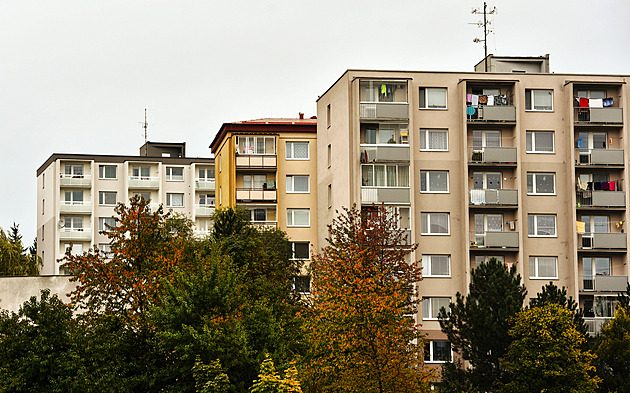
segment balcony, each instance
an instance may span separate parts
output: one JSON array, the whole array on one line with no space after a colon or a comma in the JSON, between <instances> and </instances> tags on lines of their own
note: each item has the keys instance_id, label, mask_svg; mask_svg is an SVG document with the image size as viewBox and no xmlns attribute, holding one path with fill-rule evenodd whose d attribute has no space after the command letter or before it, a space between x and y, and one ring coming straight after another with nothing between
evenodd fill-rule
<instances>
[{"instance_id":1,"label":"balcony","mask_svg":"<svg viewBox=\"0 0 630 393\"><path fill-rule=\"evenodd\" d=\"M248 154L244 155L236 155L236 168L246 168L275 169L277 166L277 157L275 154L255 155L250 155Z\"/></svg>"},{"instance_id":2,"label":"balcony","mask_svg":"<svg viewBox=\"0 0 630 393\"><path fill-rule=\"evenodd\" d=\"M278 224L277 221L250 221L251 225L260 226L258 227L267 228L277 228Z\"/></svg>"},{"instance_id":3,"label":"balcony","mask_svg":"<svg viewBox=\"0 0 630 393\"><path fill-rule=\"evenodd\" d=\"M514 147L486 147L479 150L469 147L468 150L469 164L480 164L487 165L498 164L503 165L516 166L517 158L517 149Z\"/></svg>"},{"instance_id":4,"label":"balcony","mask_svg":"<svg viewBox=\"0 0 630 393\"><path fill-rule=\"evenodd\" d=\"M623 124L623 109L616 107L590 108L586 107L574 107L574 122L577 124L608 124L619 125Z\"/></svg>"},{"instance_id":5,"label":"balcony","mask_svg":"<svg viewBox=\"0 0 630 393\"><path fill-rule=\"evenodd\" d=\"M275 202L277 199L277 189L251 188L241 188L236 190L236 200L239 202L250 202L254 201Z\"/></svg>"},{"instance_id":6,"label":"balcony","mask_svg":"<svg viewBox=\"0 0 630 393\"><path fill-rule=\"evenodd\" d=\"M593 208L625 208L626 202L625 192L621 191L585 190L576 191L576 200L578 208L592 207Z\"/></svg>"},{"instance_id":7,"label":"balcony","mask_svg":"<svg viewBox=\"0 0 630 393\"><path fill-rule=\"evenodd\" d=\"M408 103L394 102L372 102L368 103L360 103L360 120L409 120L408 107Z\"/></svg>"},{"instance_id":8,"label":"balcony","mask_svg":"<svg viewBox=\"0 0 630 393\"><path fill-rule=\"evenodd\" d=\"M507 189L470 189L469 194L470 198L469 202L471 206L487 206L491 207L510 206L517 206L518 202L517 197L517 190Z\"/></svg>"},{"instance_id":9,"label":"balcony","mask_svg":"<svg viewBox=\"0 0 630 393\"><path fill-rule=\"evenodd\" d=\"M512 105L498 106L479 105L475 106L467 106L467 122L516 122L516 107Z\"/></svg>"},{"instance_id":10,"label":"balcony","mask_svg":"<svg viewBox=\"0 0 630 393\"><path fill-rule=\"evenodd\" d=\"M91 187L91 175L75 175L62 173L60 176L60 185L66 187Z\"/></svg>"},{"instance_id":11,"label":"balcony","mask_svg":"<svg viewBox=\"0 0 630 393\"><path fill-rule=\"evenodd\" d=\"M588 329L587 333L593 336L599 333L604 325L609 322L611 318L603 317L596 317L598 318L590 317L585 317L584 319L586 326L587 324Z\"/></svg>"},{"instance_id":12,"label":"balcony","mask_svg":"<svg viewBox=\"0 0 630 393\"><path fill-rule=\"evenodd\" d=\"M410 156L410 149L408 144L395 144L373 145L361 144L361 163L380 162L409 162Z\"/></svg>"},{"instance_id":13,"label":"balcony","mask_svg":"<svg viewBox=\"0 0 630 393\"><path fill-rule=\"evenodd\" d=\"M130 176L128 186L129 188L138 189L159 189L160 183L160 177Z\"/></svg>"},{"instance_id":14,"label":"balcony","mask_svg":"<svg viewBox=\"0 0 630 393\"><path fill-rule=\"evenodd\" d=\"M624 276L597 275L593 276L580 276L580 291L587 292L624 292L626 289L628 281L628 277L624 275Z\"/></svg>"},{"instance_id":15,"label":"balcony","mask_svg":"<svg viewBox=\"0 0 630 393\"><path fill-rule=\"evenodd\" d=\"M396 204L403 203L407 204L410 203L410 187L393 187L389 188L385 187L361 187L361 202L366 204L379 203L392 203Z\"/></svg>"},{"instance_id":16,"label":"balcony","mask_svg":"<svg viewBox=\"0 0 630 393\"><path fill-rule=\"evenodd\" d=\"M59 239L63 241L69 240L82 241L91 241L91 230L87 228L64 228L60 230Z\"/></svg>"},{"instance_id":17,"label":"balcony","mask_svg":"<svg viewBox=\"0 0 630 393\"><path fill-rule=\"evenodd\" d=\"M215 179L206 179L196 178L195 181L195 186L196 190L205 191L214 191L215 189Z\"/></svg>"},{"instance_id":18,"label":"balcony","mask_svg":"<svg viewBox=\"0 0 630 393\"><path fill-rule=\"evenodd\" d=\"M627 246L627 233L592 233L587 232L582 234L581 246L580 250L626 250Z\"/></svg>"},{"instance_id":19,"label":"balcony","mask_svg":"<svg viewBox=\"0 0 630 393\"><path fill-rule=\"evenodd\" d=\"M202 216L209 217L213 215L215 211L215 206L213 205L204 205L199 204L195 205L195 215L199 217L200 216Z\"/></svg>"},{"instance_id":20,"label":"balcony","mask_svg":"<svg viewBox=\"0 0 630 393\"><path fill-rule=\"evenodd\" d=\"M61 213L89 214L91 213L91 203L86 202L72 201L61 201L60 210Z\"/></svg>"},{"instance_id":21,"label":"balcony","mask_svg":"<svg viewBox=\"0 0 630 393\"><path fill-rule=\"evenodd\" d=\"M490 231L479 233L473 232L470 233L470 245L471 249L479 248L510 249L518 249L519 245L519 233L514 231L506 232L498 232Z\"/></svg>"},{"instance_id":22,"label":"balcony","mask_svg":"<svg viewBox=\"0 0 630 393\"><path fill-rule=\"evenodd\" d=\"M583 149L577 148L575 153L576 159L576 166L624 166L624 153L623 149Z\"/></svg>"}]
</instances>

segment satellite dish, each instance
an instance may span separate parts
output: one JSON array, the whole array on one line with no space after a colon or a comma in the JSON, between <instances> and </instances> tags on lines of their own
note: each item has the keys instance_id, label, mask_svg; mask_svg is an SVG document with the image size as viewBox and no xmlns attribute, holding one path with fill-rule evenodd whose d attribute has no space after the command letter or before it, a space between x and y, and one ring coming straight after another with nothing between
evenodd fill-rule
<instances>
[{"instance_id":1,"label":"satellite dish","mask_svg":"<svg viewBox=\"0 0 630 393\"><path fill-rule=\"evenodd\" d=\"M60 219L58 222L58 226L61 228L64 228L65 226L65 221Z\"/></svg>"}]
</instances>

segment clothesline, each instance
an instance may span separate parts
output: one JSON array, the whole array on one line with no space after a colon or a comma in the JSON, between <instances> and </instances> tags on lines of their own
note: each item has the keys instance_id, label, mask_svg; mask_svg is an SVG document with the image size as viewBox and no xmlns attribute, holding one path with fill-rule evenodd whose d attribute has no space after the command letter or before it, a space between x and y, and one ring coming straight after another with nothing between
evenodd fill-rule
<instances>
[{"instance_id":1,"label":"clothesline","mask_svg":"<svg viewBox=\"0 0 630 393\"><path fill-rule=\"evenodd\" d=\"M467 94L467 104L475 106L479 105L498 106L503 106L508 105L508 99L507 95L487 95Z\"/></svg>"},{"instance_id":2,"label":"clothesline","mask_svg":"<svg viewBox=\"0 0 630 393\"><path fill-rule=\"evenodd\" d=\"M614 98L612 97L593 99L589 99L581 97L575 97L576 104L580 108L600 108L613 106L614 102Z\"/></svg>"}]
</instances>

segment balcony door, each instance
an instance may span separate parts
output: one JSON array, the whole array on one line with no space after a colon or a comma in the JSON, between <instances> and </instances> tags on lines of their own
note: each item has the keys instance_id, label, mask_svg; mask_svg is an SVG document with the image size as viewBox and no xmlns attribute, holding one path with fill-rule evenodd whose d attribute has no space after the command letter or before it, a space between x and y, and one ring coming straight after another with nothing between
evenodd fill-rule
<instances>
[{"instance_id":1,"label":"balcony door","mask_svg":"<svg viewBox=\"0 0 630 393\"><path fill-rule=\"evenodd\" d=\"M487 232L503 232L503 214L474 214L475 238L475 242L480 246L485 246L485 240Z\"/></svg>"},{"instance_id":2,"label":"balcony door","mask_svg":"<svg viewBox=\"0 0 630 393\"><path fill-rule=\"evenodd\" d=\"M588 216L584 215L580 217L581 221L585 223L585 232L582 236L582 248L591 248L593 244L593 233L610 233L610 216Z\"/></svg>"},{"instance_id":3,"label":"balcony door","mask_svg":"<svg viewBox=\"0 0 630 393\"><path fill-rule=\"evenodd\" d=\"M501 173L495 173L475 172L473 175L474 182L473 187L475 189L501 189L501 179L502 177Z\"/></svg>"},{"instance_id":4,"label":"balcony door","mask_svg":"<svg viewBox=\"0 0 630 393\"><path fill-rule=\"evenodd\" d=\"M482 151L486 147L501 147L501 135L500 131L485 131L477 130L473 132L473 151Z\"/></svg>"}]
</instances>

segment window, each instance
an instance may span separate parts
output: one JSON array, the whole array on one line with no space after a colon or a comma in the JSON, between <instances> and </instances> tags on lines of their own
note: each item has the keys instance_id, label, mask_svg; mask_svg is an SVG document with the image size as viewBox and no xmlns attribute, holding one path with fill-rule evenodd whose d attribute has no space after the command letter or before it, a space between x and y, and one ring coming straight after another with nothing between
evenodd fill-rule
<instances>
[{"instance_id":1,"label":"window","mask_svg":"<svg viewBox=\"0 0 630 393\"><path fill-rule=\"evenodd\" d=\"M116 179L117 177L117 167L114 165L99 165L99 179Z\"/></svg>"},{"instance_id":2,"label":"window","mask_svg":"<svg viewBox=\"0 0 630 393\"><path fill-rule=\"evenodd\" d=\"M65 217L64 220L64 229L67 231L83 231L83 218L81 217Z\"/></svg>"},{"instance_id":3,"label":"window","mask_svg":"<svg viewBox=\"0 0 630 393\"><path fill-rule=\"evenodd\" d=\"M326 110L326 120L327 128L330 128L331 126L331 104L328 104Z\"/></svg>"},{"instance_id":4,"label":"window","mask_svg":"<svg viewBox=\"0 0 630 393\"><path fill-rule=\"evenodd\" d=\"M557 270L557 257L537 257L529 256L529 277L533 279L558 279Z\"/></svg>"},{"instance_id":5,"label":"window","mask_svg":"<svg viewBox=\"0 0 630 393\"><path fill-rule=\"evenodd\" d=\"M443 307L447 310L449 310L450 298L446 297L430 297L428 298L424 298L422 302L423 316L423 320L437 320L440 309Z\"/></svg>"},{"instance_id":6,"label":"window","mask_svg":"<svg viewBox=\"0 0 630 393\"><path fill-rule=\"evenodd\" d=\"M83 165L71 164L66 164L64 168L64 177L81 178L83 178Z\"/></svg>"},{"instance_id":7,"label":"window","mask_svg":"<svg viewBox=\"0 0 630 393\"><path fill-rule=\"evenodd\" d=\"M293 280L293 289L299 293L307 294L310 293L310 276L296 276Z\"/></svg>"},{"instance_id":8,"label":"window","mask_svg":"<svg viewBox=\"0 0 630 393\"><path fill-rule=\"evenodd\" d=\"M449 213L421 213L421 235L449 235Z\"/></svg>"},{"instance_id":9,"label":"window","mask_svg":"<svg viewBox=\"0 0 630 393\"><path fill-rule=\"evenodd\" d=\"M99 194L99 205L115 205L116 203L116 198L117 194L116 192L100 191Z\"/></svg>"},{"instance_id":10,"label":"window","mask_svg":"<svg viewBox=\"0 0 630 393\"><path fill-rule=\"evenodd\" d=\"M182 167L166 167L166 180L171 181L182 181L184 180L183 176L183 172L184 168Z\"/></svg>"},{"instance_id":11,"label":"window","mask_svg":"<svg viewBox=\"0 0 630 393\"><path fill-rule=\"evenodd\" d=\"M556 237L556 215L528 215L528 233L529 237Z\"/></svg>"},{"instance_id":12,"label":"window","mask_svg":"<svg viewBox=\"0 0 630 393\"><path fill-rule=\"evenodd\" d=\"M554 132L550 131L526 131L526 153L554 153Z\"/></svg>"},{"instance_id":13,"label":"window","mask_svg":"<svg viewBox=\"0 0 630 393\"><path fill-rule=\"evenodd\" d=\"M420 171L421 192L432 193L448 193L449 190L448 185L448 171Z\"/></svg>"},{"instance_id":14,"label":"window","mask_svg":"<svg viewBox=\"0 0 630 393\"><path fill-rule=\"evenodd\" d=\"M79 243L65 243L64 246L64 254L70 250L71 255L81 255L83 252L83 245Z\"/></svg>"},{"instance_id":15,"label":"window","mask_svg":"<svg viewBox=\"0 0 630 393\"><path fill-rule=\"evenodd\" d=\"M309 142L286 142L286 159L301 160L309 160Z\"/></svg>"},{"instance_id":16,"label":"window","mask_svg":"<svg viewBox=\"0 0 630 393\"><path fill-rule=\"evenodd\" d=\"M83 203L83 191L79 190L75 191L65 191L65 204L68 205L82 205Z\"/></svg>"},{"instance_id":17,"label":"window","mask_svg":"<svg viewBox=\"0 0 630 393\"><path fill-rule=\"evenodd\" d=\"M150 167L146 166L136 166L132 168L132 176L131 180L149 180L150 174Z\"/></svg>"},{"instance_id":18,"label":"window","mask_svg":"<svg viewBox=\"0 0 630 393\"><path fill-rule=\"evenodd\" d=\"M422 255L423 277L450 277L450 255Z\"/></svg>"},{"instance_id":19,"label":"window","mask_svg":"<svg viewBox=\"0 0 630 393\"><path fill-rule=\"evenodd\" d=\"M275 187L268 187L269 185L267 180L267 176L264 174L253 174L255 175L243 174L243 188L246 189L267 189L265 188L275 189Z\"/></svg>"},{"instance_id":20,"label":"window","mask_svg":"<svg viewBox=\"0 0 630 393\"><path fill-rule=\"evenodd\" d=\"M473 172L473 189L501 189L502 174L499 172Z\"/></svg>"},{"instance_id":21,"label":"window","mask_svg":"<svg viewBox=\"0 0 630 393\"><path fill-rule=\"evenodd\" d=\"M331 156L332 158L331 149L331 144L329 144L327 148L327 165L329 169L331 166Z\"/></svg>"},{"instance_id":22,"label":"window","mask_svg":"<svg viewBox=\"0 0 630 393\"><path fill-rule=\"evenodd\" d=\"M199 176L199 180L214 180L215 178L215 169L213 168L199 168L198 172Z\"/></svg>"},{"instance_id":23,"label":"window","mask_svg":"<svg viewBox=\"0 0 630 393\"><path fill-rule=\"evenodd\" d=\"M364 164L362 167L362 186L373 187L409 187L409 166L403 165L384 165Z\"/></svg>"},{"instance_id":24,"label":"window","mask_svg":"<svg viewBox=\"0 0 630 393\"><path fill-rule=\"evenodd\" d=\"M238 154L249 155L255 154L256 155L276 155L276 142L275 137L266 137L244 136L237 136ZM221 168L219 171L221 172Z\"/></svg>"},{"instance_id":25,"label":"window","mask_svg":"<svg viewBox=\"0 0 630 393\"><path fill-rule=\"evenodd\" d=\"M420 129L420 151L448 151L448 134L447 130L427 129Z\"/></svg>"},{"instance_id":26,"label":"window","mask_svg":"<svg viewBox=\"0 0 630 393\"><path fill-rule=\"evenodd\" d=\"M184 194L182 193L167 193L166 196L166 203L167 207L183 207L184 205Z\"/></svg>"},{"instance_id":27,"label":"window","mask_svg":"<svg viewBox=\"0 0 630 393\"><path fill-rule=\"evenodd\" d=\"M292 227L306 227L310 226L310 209L299 209L287 208L287 226Z\"/></svg>"},{"instance_id":28,"label":"window","mask_svg":"<svg viewBox=\"0 0 630 393\"><path fill-rule=\"evenodd\" d=\"M138 193L135 193L134 196L138 196L143 199L147 202L149 202L151 199L151 193L149 192L142 192Z\"/></svg>"},{"instance_id":29,"label":"window","mask_svg":"<svg viewBox=\"0 0 630 393\"><path fill-rule=\"evenodd\" d=\"M112 251L111 244L107 243L99 243L98 246L98 250L103 254L106 256L108 256Z\"/></svg>"},{"instance_id":30,"label":"window","mask_svg":"<svg viewBox=\"0 0 630 393\"><path fill-rule=\"evenodd\" d=\"M116 223L114 218L112 217L99 217L99 231L103 232L107 232L114 228Z\"/></svg>"},{"instance_id":31,"label":"window","mask_svg":"<svg viewBox=\"0 0 630 393\"><path fill-rule=\"evenodd\" d=\"M420 109L447 109L447 88L429 88L419 87L419 95Z\"/></svg>"},{"instance_id":32,"label":"window","mask_svg":"<svg viewBox=\"0 0 630 393\"><path fill-rule=\"evenodd\" d=\"M473 130L473 151L482 151L486 147L501 147L501 131L489 131Z\"/></svg>"},{"instance_id":33,"label":"window","mask_svg":"<svg viewBox=\"0 0 630 393\"><path fill-rule=\"evenodd\" d=\"M310 259L309 247L310 243L308 242L291 242L291 259L298 260L306 260Z\"/></svg>"},{"instance_id":34,"label":"window","mask_svg":"<svg viewBox=\"0 0 630 393\"><path fill-rule=\"evenodd\" d=\"M327 188L327 194L328 208L330 209L332 206L332 186L330 183Z\"/></svg>"},{"instance_id":35,"label":"window","mask_svg":"<svg viewBox=\"0 0 630 393\"><path fill-rule=\"evenodd\" d=\"M199 205L204 206L214 206L215 204L215 199L214 195L210 194L199 194Z\"/></svg>"},{"instance_id":36,"label":"window","mask_svg":"<svg viewBox=\"0 0 630 393\"><path fill-rule=\"evenodd\" d=\"M286 193L309 193L309 175L286 175Z\"/></svg>"},{"instance_id":37,"label":"window","mask_svg":"<svg viewBox=\"0 0 630 393\"><path fill-rule=\"evenodd\" d=\"M447 341L442 341L433 340L425 342L424 353L424 361L427 363L441 363L448 362L452 361L452 353L450 343Z\"/></svg>"},{"instance_id":38,"label":"window","mask_svg":"<svg viewBox=\"0 0 630 393\"><path fill-rule=\"evenodd\" d=\"M255 209L250 209L250 220L253 222L266 222L267 220L267 213L266 209L262 208L253 208Z\"/></svg>"},{"instance_id":39,"label":"window","mask_svg":"<svg viewBox=\"0 0 630 393\"><path fill-rule=\"evenodd\" d=\"M504 263L504 257L502 256L481 255L480 255L476 255L475 258L475 268L479 266L482 263L488 262L491 258L495 258L498 261Z\"/></svg>"},{"instance_id":40,"label":"window","mask_svg":"<svg viewBox=\"0 0 630 393\"><path fill-rule=\"evenodd\" d=\"M41 241L44 242L45 238L44 240L45 234L45 225L46 224L42 225L41 232Z\"/></svg>"},{"instance_id":41,"label":"window","mask_svg":"<svg viewBox=\"0 0 630 393\"><path fill-rule=\"evenodd\" d=\"M42 189L45 189L45 173L42 173Z\"/></svg>"},{"instance_id":42,"label":"window","mask_svg":"<svg viewBox=\"0 0 630 393\"><path fill-rule=\"evenodd\" d=\"M553 111L553 90L531 89L525 89L525 96L526 110L533 111Z\"/></svg>"},{"instance_id":43,"label":"window","mask_svg":"<svg viewBox=\"0 0 630 393\"><path fill-rule=\"evenodd\" d=\"M555 173L533 173L529 172L531 173L527 173L527 193L534 195L545 195L543 194L554 195L555 193Z\"/></svg>"}]
</instances>

